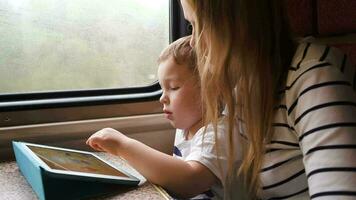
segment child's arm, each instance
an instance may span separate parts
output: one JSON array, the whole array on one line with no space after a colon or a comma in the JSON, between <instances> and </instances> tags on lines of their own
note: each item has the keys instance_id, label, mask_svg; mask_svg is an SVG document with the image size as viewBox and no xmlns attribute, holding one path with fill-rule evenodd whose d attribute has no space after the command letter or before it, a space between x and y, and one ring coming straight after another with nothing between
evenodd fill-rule
<instances>
[{"instance_id":1,"label":"child's arm","mask_svg":"<svg viewBox=\"0 0 356 200\"><path fill-rule=\"evenodd\" d=\"M115 155L121 156L125 159L136 169L151 182L162 186L174 193L183 197L191 197L206 191L218 180L214 174L206 167L198 162L194 161L190 161L186 162L184 161L158 151L136 140L132 139L113 129L109 128L105 128L95 133L87 140L87 144L96 150L105 151Z\"/></svg>"}]
</instances>

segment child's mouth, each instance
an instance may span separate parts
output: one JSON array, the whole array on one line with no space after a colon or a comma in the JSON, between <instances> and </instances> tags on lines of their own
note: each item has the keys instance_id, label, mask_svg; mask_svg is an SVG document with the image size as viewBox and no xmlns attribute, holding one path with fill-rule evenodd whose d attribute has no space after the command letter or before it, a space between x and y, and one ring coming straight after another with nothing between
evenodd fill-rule
<instances>
[{"instance_id":1,"label":"child's mouth","mask_svg":"<svg viewBox=\"0 0 356 200\"><path fill-rule=\"evenodd\" d=\"M172 120L173 119L172 112L168 111L164 111L165 115L166 118L170 120Z\"/></svg>"}]
</instances>

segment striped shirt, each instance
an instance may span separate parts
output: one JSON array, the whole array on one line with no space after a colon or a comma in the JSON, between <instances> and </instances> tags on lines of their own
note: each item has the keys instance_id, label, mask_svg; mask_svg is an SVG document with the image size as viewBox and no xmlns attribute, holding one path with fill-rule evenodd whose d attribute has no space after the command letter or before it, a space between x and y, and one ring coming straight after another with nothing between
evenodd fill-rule
<instances>
[{"instance_id":1,"label":"striped shirt","mask_svg":"<svg viewBox=\"0 0 356 200\"><path fill-rule=\"evenodd\" d=\"M319 200L344 199L356 199L356 95L355 91L356 83L356 67L351 64L343 53L331 47L306 43L301 43L298 47L289 70L285 88L280 92L281 98L280 104L276 106L276 113L273 126L273 135L271 141L267 146L267 150L261 172L261 187L259 196L263 199L315 199Z\"/></svg>"}]
</instances>

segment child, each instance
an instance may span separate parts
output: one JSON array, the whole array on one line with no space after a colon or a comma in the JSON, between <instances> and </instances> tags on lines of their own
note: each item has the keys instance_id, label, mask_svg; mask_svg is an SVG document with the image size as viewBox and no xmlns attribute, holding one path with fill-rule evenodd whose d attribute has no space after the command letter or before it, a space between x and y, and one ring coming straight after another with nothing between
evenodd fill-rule
<instances>
[{"instance_id":1,"label":"child","mask_svg":"<svg viewBox=\"0 0 356 200\"><path fill-rule=\"evenodd\" d=\"M199 82L200 84L199 76L196 69L196 59L194 51L189 45L190 37L185 37L176 41L163 51L159 58L158 78L163 92L160 101L163 105L163 110L166 117L176 129L177 127L174 150L174 156L170 156L151 148L140 142L132 139L113 129L109 128L102 129L94 134L87 140L87 144L96 150L109 152L109 153L123 157L137 170L151 182L160 185L177 196L186 198L191 196L195 199L223 199L223 192L222 188L224 183L228 165L226 157L227 153L227 147L215 148L215 136L219 137L219 141L228 141L225 137L225 122L223 118L220 121L217 128L217 135L214 135L214 131L211 125L204 127L202 119L202 111Z\"/></svg>"}]
</instances>

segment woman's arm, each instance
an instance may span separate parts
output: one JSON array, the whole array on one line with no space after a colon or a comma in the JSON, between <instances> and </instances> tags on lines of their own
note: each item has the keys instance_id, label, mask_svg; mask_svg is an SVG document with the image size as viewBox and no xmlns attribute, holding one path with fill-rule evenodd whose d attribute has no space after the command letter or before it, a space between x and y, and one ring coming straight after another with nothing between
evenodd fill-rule
<instances>
[{"instance_id":1,"label":"woman's arm","mask_svg":"<svg viewBox=\"0 0 356 200\"><path fill-rule=\"evenodd\" d=\"M307 67L303 67L296 72L294 84L290 89L291 96L287 100L289 103L289 119L294 124L294 128L298 135L299 141L303 154L303 161L308 181L309 193L311 198L322 197L328 199L350 198L356 196L356 94L354 90L355 85L348 76L354 76L355 72L351 65L345 67L342 72L342 66L335 66L333 62L324 61Z\"/></svg>"},{"instance_id":2,"label":"woman's arm","mask_svg":"<svg viewBox=\"0 0 356 200\"><path fill-rule=\"evenodd\" d=\"M95 133L87 140L87 144L96 150L109 152L109 153L123 157L125 159L146 178L151 182L162 186L171 192L183 197L191 197L206 191L217 181L216 177L208 168L196 161L190 161L186 162L184 161L158 151L136 140L132 139L113 129L109 128L105 128Z\"/></svg>"}]
</instances>

